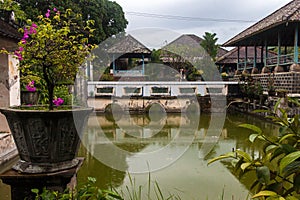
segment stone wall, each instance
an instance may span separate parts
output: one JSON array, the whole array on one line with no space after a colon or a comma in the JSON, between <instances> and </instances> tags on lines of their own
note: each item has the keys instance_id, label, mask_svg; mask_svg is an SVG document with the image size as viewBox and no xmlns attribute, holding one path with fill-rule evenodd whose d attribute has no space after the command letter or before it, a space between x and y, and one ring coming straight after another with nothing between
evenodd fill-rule
<instances>
[{"instance_id":1,"label":"stone wall","mask_svg":"<svg viewBox=\"0 0 300 200\"><path fill-rule=\"evenodd\" d=\"M264 91L268 91L268 88L269 80L272 79L274 80L274 84L275 90L287 90L289 94L300 94L300 72L282 72L284 73L264 74L255 74L251 75L252 78L256 80L259 80L264 90ZM240 80L241 76L239 75L238 75L231 79L234 81L236 81Z\"/></svg>"}]
</instances>

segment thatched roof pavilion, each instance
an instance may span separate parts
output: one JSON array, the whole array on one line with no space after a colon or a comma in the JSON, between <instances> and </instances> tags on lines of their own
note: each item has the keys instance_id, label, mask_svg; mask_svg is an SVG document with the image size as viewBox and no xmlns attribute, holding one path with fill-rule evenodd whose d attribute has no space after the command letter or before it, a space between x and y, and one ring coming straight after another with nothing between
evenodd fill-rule
<instances>
[{"instance_id":1,"label":"thatched roof pavilion","mask_svg":"<svg viewBox=\"0 0 300 200\"><path fill-rule=\"evenodd\" d=\"M183 34L162 48L164 50L168 50L173 48L174 47L176 48L177 46L181 47L183 46L187 46L190 48L199 48L199 46L203 40L202 38L194 34ZM228 52L227 50L221 47L219 47L217 52L217 56L215 57L219 58ZM161 57L161 59L165 62L169 60L168 56L171 56L167 54L163 54Z\"/></svg>"},{"instance_id":2,"label":"thatched roof pavilion","mask_svg":"<svg viewBox=\"0 0 300 200\"><path fill-rule=\"evenodd\" d=\"M121 37L121 39L110 47L107 51L110 54L120 54L123 56L121 57L134 56L139 56L143 55L147 56L151 55L151 50L144 45L139 41L132 36L133 35L128 34L128 35Z\"/></svg>"},{"instance_id":3,"label":"thatched roof pavilion","mask_svg":"<svg viewBox=\"0 0 300 200\"><path fill-rule=\"evenodd\" d=\"M114 43L107 51L107 52L110 56L112 59L112 66L113 74L117 76L121 76L124 75L128 76L132 75L135 76L139 75L144 76L145 58L150 58L151 54L151 50L144 45L139 41L129 34L127 35L120 37L122 38L117 38L117 42ZM129 70L119 69L121 64L124 60L128 60L130 58L138 58L142 59L142 69L140 70Z\"/></svg>"},{"instance_id":4,"label":"thatched roof pavilion","mask_svg":"<svg viewBox=\"0 0 300 200\"><path fill-rule=\"evenodd\" d=\"M268 67L271 69L276 66L283 66L285 71L289 70L289 66L294 63L297 64L299 63L299 54L298 50L299 42L300 9L300 0L293 0L287 4L256 23L224 43L224 46L236 46L239 48L243 46L247 48L249 46L261 46L261 48L268 49L271 45L272 47L277 46L277 54L276 58L270 58L268 55L268 51L265 51L264 60L264 66ZM287 47L291 47L294 49L292 54L288 54ZM245 62L245 67L247 67L249 63L247 65ZM241 70L244 68L239 68L237 69ZM281 50L284 49L284 52Z\"/></svg>"}]
</instances>

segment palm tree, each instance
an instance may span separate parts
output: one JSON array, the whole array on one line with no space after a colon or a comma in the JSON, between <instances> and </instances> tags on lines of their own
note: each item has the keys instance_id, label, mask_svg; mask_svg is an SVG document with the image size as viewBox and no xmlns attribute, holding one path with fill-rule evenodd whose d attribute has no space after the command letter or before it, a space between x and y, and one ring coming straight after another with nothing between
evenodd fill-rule
<instances>
[{"instance_id":1,"label":"palm tree","mask_svg":"<svg viewBox=\"0 0 300 200\"><path fill-rule=\"evenodd\" d=\"M204 48L214 61L216 60L217 53L219 45L217 43L216 45L218 38L216 37L216 33L213 33L205 32L205 35L202 37L205 38L201 41L200 45Z\"/></svg>"}]
</instances>

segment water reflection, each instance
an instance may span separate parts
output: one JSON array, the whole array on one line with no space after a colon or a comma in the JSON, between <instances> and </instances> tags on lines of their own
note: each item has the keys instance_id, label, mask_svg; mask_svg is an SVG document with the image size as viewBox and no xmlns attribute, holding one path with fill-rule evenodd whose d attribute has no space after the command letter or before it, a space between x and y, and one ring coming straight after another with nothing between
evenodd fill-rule
<instances>
[{"instance_id":1,"label":"water reflection","mask_svg":"<svg viewBox=\"0 0 300 200\"><path fill-rule=\"evenodd\" d=\"M184 199L207 197L210 199L216 199L221 196L223 188L228 198L232 195L237 199L246 199L251 184L244 181L242 185L223 164L219 162L206 167L207 160L221 154L232 150L232 148L244 150L256 156L260 156L260 151L258 147L253 145L248 142L248 136L252 133L248 130L239 128L237 124L246 123L250 123L258 126L271 135L276 135L278 131L278 127L259 119L250 116L234 113L227 116L219 137L213 131L214 123L219 123L216 116L202 114L199 118L183 115L168 115L156 121L158 123L152 124L150 118L142 115L128 116L123 116L116 121L112 120L106 116L90 116L89 125L83 138L88 145L82 146L80 154L86 157L86 161L79 173L79 179L84 180L84 177L92 176L97 178L99 186L103 188L108 188L111 184L115 187L123 188L131 184L127 172L136 172L140 168L145 168L145 162L147 167L154 169L168 160L172 164L156 169L151 175L165 191L178 193ZM136 179L137 183L144 186L147 184L148 173L134 173L130 175ZM210 152L203 152L206 145L210 146ZM96 160L105 156L105 164ZM154 156L146 156L154 152L160 152ZM149 167L148 159L154 159ZM168 147L166 151L161 152L159 151Z\"/></svg>"},{"instance_id":2,"label":"water reflection","mask_svg":"<svg viewBox=\"0 0 300 200\"><path fill-rule=\"evenodd\" d=\"M127 171L131 173L146 173L144 172L159 170L171 164L179 158L193 142L197 134L198 123L195 123L199 117L190 119L186 116L177 115L169 116L164 116L153 119L143 115L137 116L124 116L117 121L111 120L105 116L91 116L89 122L89 127L82 139L82 143L93 156L105 164L120 171ZM113 156L107 156L108 151ZM126 160L126 162L120 162L121 159ZM181 148L178 147L180 143ZM132 163L128 166L126 165Z\"/></svg>"},{"instance_id":3,"label":"water reflection","mask_svg":"<svg viewBox=\"0 0 300 200\"><path fill-rule=\"evenodd\" d=\"M130 179L127 172L133 171L139 168L145 168L145 163L141 162L141 157L145 156L149 154L159 152L167 146L167 150L150 158L155 160L151 164L158 165L167 161L172 161L170 165L164 167L151 173L151 180L156 180L165 194L170 193L177 194L183 199L220 199L224 190L225 194L224 199L247 199L251 183L251 173L240 181L232 174L230 166L225 163L217 162L208 166L206 160L232 150L232 148L239 149L246 151L254 156L260 156L262 153L258 145L252 145L248 140L248 136L252 133L248 130L237 127L242 123L250 123L262 128L264 132L270 135L276 136L278 132L278 127L261 119L251 116L238 113L228 113L225 122L220 133L213 133L214 129L212 128L215 123L219 123L216 116L213 117L209 114L201 114L201 116L171 115L169 114L163 117L158 116L154 119L141 115L121 116L115 120L111 117L103 115L99 116L94 115L90 117L83 139L82 145L80 149L79 156L85 157L85 161L78 174L78 182L81 183L85 182L88 176L97 178L97 185L105 190L112 186L124 191L126 186L130 186ZM131 175L135 180L137 185L141 185L146 189L148 181L148 173L132 173ZM9 199L9 187L0 183L0 193ZM202 150L206 143L213 147L207 154ZM104 164L97 159L99 157L104 157L109 161L111 165Z\"/></svg>"}]
</instances>

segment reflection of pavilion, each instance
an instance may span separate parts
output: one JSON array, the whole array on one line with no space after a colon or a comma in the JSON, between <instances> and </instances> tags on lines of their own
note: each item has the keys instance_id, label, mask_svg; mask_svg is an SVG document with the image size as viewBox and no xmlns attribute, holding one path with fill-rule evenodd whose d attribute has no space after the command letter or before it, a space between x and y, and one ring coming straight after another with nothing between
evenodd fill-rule
<instances>
[{"instance_id":1,"label":"reflection of pavilion","mask_svg":"<svg viewBox=\"0 0 300 200\"><path fill-rule=\"evenodd\" d=\"M160 138L159 143L164 144L168 144L172 140L176 138L180 137L182 142L187 141L189 142L191 137L193 138L197 136L198 125L197 121L195 122L186 116L179 114L169 115L155 120L157 121L151 121L147 116L143 115L127 115L123 116L120 120L116 121L111 121L105 117L105 115L90 116L88 124L87 136L91 142L89 143L101 144L109 142L120 143L138 143L142 142L148 144L158 140L156 138ZM108 137L109 141L104 139Z\"/></svg>"},{"instance_id":2,"label":"reflection of pavilion","mask_svg":"<svg viewBox=\"0 0 300 200\"><path fill-rule=\"evenodd\" d=\"M245 47L245 60L239 60L239 53L238 54L238 70L251 70L258 67L259 60L257 58L257 47L263 48L264 55L262 55L264 64L264 66L269 70L277 72L294 71L294 67L290 67L291 64L299 64L299 54L298 50L299 44L299 33L300 17L299 13L300 7L300 0L294 0L289 3L258 22L252 26L248 28L225 43L224 46L237 46L239 52L241 47ZM253 60L248 60L248 47L254 47L254 56ZM266 50L270 47L276 47L277 55L275 56L270 56Z\"/></svg>"}]
</instances>

